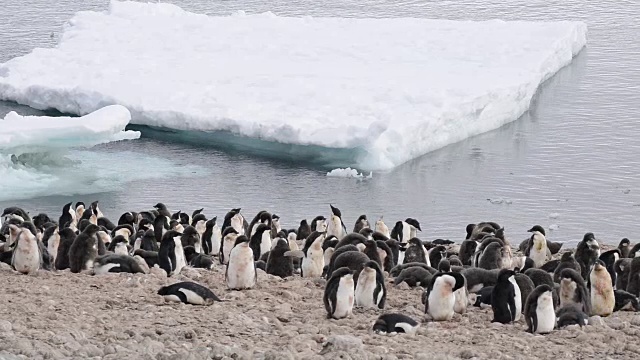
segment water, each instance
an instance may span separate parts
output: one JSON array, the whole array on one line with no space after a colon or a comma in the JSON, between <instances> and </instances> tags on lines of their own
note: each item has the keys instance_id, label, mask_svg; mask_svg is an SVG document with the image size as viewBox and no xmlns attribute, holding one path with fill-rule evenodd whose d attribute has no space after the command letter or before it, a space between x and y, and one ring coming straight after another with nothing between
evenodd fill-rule
<instances>
[{"instance_id":1,"label":"water","mask_svg":"<svg viewBox=\"0 0 640 360\"><path fill-rule=\"evenodd\" d=\"M466 223L491 220L502 223L513 240L518 241L527 236L526 230L536 223L556 230L548 231L550 239L575 244L586 231L593 231L602 242L616 243L625 236L636 242L635 223L640 213L640 126L635 124L640 117L640 72L636 70L640 60L640 23L640 2L632 0L613 2L519 0L515 1L331 1L316 2L283 0L266 2L249 0L212 2L197 0L172 2L188 10L210 14L227 14L236 10L255 12L272 11L280 15L298 16L303 15L353 17L415 17L482 20L496 18L507 20L582 20L589 25L589 45L571 64L542 86L529 112L519 120L495 131L443 148L367 181L326 177L324 172L304 164L258 159L235 153L147 139L98 147L94 151L98 154L129 154L106 166L118 171L139 154L148 153L176 164L194 165L198 169L185 175L143 176L116 189L74 197L63 196L41 197L17 201L0 202L0 208L18 203L32 211L45 211L57 215L62 204L69 201L100 201L102 210L115 220L124 210L149 208L161 199L173 209L190 210L205 206L205 214L221 216L230 208L240 206L249 218L263 208L279 213L286 227L294 227L301 218L328 213L330 201L341 209L349 226L363 212L373 219L383 214L388 223L410 216L421 220L424 240L442 237L461 240ZM4 22L0 22L0 62L26 53L35 47L55 46L63 23L77 11L107 9L108 1L57 1L55 8L46 0L6 0L0 11ZM14 104L0 102L0 116L11 110L39 114ZM143 165L127 171L147 172Z\"/></svg>"}]
</instances>

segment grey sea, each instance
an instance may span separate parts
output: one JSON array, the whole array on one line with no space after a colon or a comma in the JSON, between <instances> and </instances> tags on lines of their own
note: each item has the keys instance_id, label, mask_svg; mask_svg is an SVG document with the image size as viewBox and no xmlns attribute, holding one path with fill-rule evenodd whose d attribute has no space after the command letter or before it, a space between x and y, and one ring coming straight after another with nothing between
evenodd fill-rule
<instances>
[{"instance_id":1,"label":"grey sea","mask_svg":"<svg viewBox=\"0 0 640 360\"><path fill-rule=\"evenodd\" d=\"M502 224L513 241L524 239L530 226L538 223L548 229L548 239L573 245L589 230L603 243L616 243L623 237L640 240L635 233L640 213L640 46L640 2L633 0L609 2L579 0L557 1L526 0L488 1L304 1L221 1L170 1L190 11L215 15L244 10L250 13L269 11L288 16L383 17L414 17L481 20L497 18L507 20L581 20L589 26L588 45L570 64L541 86L530 110L523 117L499 129L440 149L407 163L387 173L375 173L370 181L326 177L326 170L290 159L268 160L239 152L173 141L143 133L141 140L107 144L83 151L71 151L67 156L82 162L56 175L55 181L44 180L36 186L21 187L19 178L0 189L0 208L17 204L34 213L45 212L57 217L64 202L100 200L101 210L114 220L124 211L148 209L161 200L173 210L190 211L204 206L206 215L222 217L230 208L241 207L248 218L264 208L281 216L284 227L296 227L300 219L329 214L329 202L340 208L349 226L362 213L374 220L382 214L390 227L397 220L412 216L422 222L422 239L446 238L457 241L463 240L467 223L491 220ZM27 53L34 48L55 46L64 23L77 11L108 9L108 0L69 1L3 0L0 12L0 63ZM0 117L10 111L40 115L44 113L8 102L0 102Z\"/></svg>"}]
</instances>

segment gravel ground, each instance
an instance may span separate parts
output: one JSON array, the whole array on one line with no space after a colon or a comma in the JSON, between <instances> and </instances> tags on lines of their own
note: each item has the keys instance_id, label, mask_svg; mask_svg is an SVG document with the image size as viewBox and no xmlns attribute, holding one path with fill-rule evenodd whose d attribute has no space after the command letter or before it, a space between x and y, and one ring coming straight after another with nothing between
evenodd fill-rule
<instances>
[{"instance_id":1,"label":"gravel ground","mask_svg":"<svg viewBox=\"0 0 640 360\"><path fill-rule=\"evenodd\" d=\"M387 306L383 311L355 309L352 317L341 320L327 320L322 301L325 280L312 280L295 277L284 280L266 274L259 270L258 285L254 290L230 291L225 288L223 267L207 270L186 268L177 276L168 279L161 270L147 274L112 274L92 277L89 273L73 274L68 271L40 271L34 275L20 275L1 262L0 275L2 314L0 318L0 359L251 359L310 359L331 358L354 359L587 359L640 359L640 316L632 312L618 312L607 318L591 318L592 325L559 330L544 336L526 333L523 319L515 325L491 324L491 309L472 308L464 315L456 314L451 322L425 322L420 298L422 288L409 289L405 284L398 287L388 284ZM162 286L183 280L191 280L207 286L226 301L205 307L165 302L156 292ZM372 333L371 325L382 312L402 312L423 322L416 335L383 336Z\"/></svg>"}]
</instances>

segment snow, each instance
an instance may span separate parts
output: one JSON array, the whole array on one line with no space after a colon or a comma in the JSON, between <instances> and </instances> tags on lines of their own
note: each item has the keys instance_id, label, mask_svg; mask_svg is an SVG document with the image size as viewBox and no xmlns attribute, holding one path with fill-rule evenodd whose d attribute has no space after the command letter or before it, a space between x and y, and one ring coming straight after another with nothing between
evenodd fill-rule
<instances>
[{"instance_id":1,"label":"snow","mask_svg":"<svg viewBox=\"0 0 640 360\"><path fill-rule=\"evenodd\" d=\"M173 5L113 1L106 12L79 11L69 22L57 48L39 49L0 65L0 99L14 101L39 109L55 108L63 112L83 115L110 104L122 104L131 111L133 124L188 131L226 132L258 141L320 147L317 154L324 155L322 149L343 149L357 155L349 165L368 170L390 169L412 159L452 143L497 128L520 117L527 110L538 87L572 59L586 44L587 26L581 22L508 22L497 20L478 22L404 18L380 19L280 17L270 13L251 15L241 12L228 16L211 16L189 13Z\"/></svg>"},{"instance_id":2,"label":"snow","mask_svg":"<svg viewBox=\"0 0 640 360\"><path fill-rule=\"evenodd\" d=\"M36 116L22 116L13 111L7 114L0 122L0 153L20 155L26 153L36 153L59 149L65 149L73 147L91 147L99 144L128 139L136 139L140 137L140 132L134 131L123 131L131 118L130 112L124 107L120 105L109 105L82 117L58 117Z\"/></svg>"},{"instance_id":3,"label":"snow","mask_svg":"<svg viewBox=\"0 0 640 360\"><path fill-rule=\"evenodd\" d=\"M347 168L338 168L332 170L326 174L329 177L334 177L357 178L363 178L370 179L373 177L373 173L371 171L368 176L363 173L358 173L357 169Z\"/></svg>"}]
</instances>

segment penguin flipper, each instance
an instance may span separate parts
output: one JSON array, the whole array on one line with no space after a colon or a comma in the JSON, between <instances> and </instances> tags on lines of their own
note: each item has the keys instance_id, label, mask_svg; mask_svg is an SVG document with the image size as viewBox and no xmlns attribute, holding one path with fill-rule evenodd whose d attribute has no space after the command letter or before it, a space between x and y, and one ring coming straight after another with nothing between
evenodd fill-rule
<instances>
[{"instance_id":1,"label":"penguin flipper","mask_svg":"<svg viewBox=\"0 0 640 360\"><path fill-rule=\"evenodd\" d=\"M514 322L516 317L515 295L515 291L512 289L509 293L508 299L508 303L511 316L511 322Z\"/></svg>"}]
</instances>

